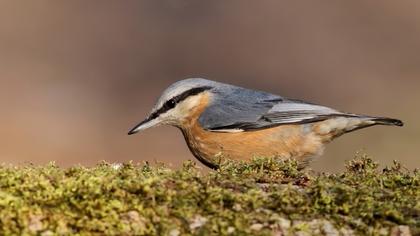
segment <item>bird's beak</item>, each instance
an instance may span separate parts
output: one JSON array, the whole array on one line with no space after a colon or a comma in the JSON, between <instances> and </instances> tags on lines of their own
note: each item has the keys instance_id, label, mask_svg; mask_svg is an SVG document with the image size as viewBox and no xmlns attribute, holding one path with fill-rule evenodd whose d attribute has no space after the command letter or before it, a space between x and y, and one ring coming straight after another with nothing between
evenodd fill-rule
<instances>
[{"instance_id":1,"label":"bird's beak","mask_svg":"<svg viewBox=\"0 0 420 236\"><path fill-rule=\"evenodd\" d=\"M134 134L138 132L157 125L160 123L159 117L155 117L155 118L149 116L148 118L147 118L143 121L138 124L128 132L128 135L130 135Z\"/></svg>"}]
</instances>

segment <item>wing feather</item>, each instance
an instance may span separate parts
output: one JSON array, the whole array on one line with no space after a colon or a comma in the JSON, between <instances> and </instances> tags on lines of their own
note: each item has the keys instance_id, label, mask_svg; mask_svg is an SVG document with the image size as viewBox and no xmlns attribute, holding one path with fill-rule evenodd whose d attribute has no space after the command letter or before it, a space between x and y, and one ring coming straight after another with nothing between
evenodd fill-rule
<instances>
[{"instance_id":1,"label":"wing feather","mask_svg":"<svg viewBox=\"0 0 420 236\"><path fill-rule=\"evenodd\" d=\"M343 113L331 108L302 101L283 98L277 95L240 88L232 88L228 96L217 96L208 108L200 116L199 121L204 129L216 132L239 132L263 129L286 124L300 124L316 122L339 116L352 116L351 114Z\"/></svg>"}]
</instances>

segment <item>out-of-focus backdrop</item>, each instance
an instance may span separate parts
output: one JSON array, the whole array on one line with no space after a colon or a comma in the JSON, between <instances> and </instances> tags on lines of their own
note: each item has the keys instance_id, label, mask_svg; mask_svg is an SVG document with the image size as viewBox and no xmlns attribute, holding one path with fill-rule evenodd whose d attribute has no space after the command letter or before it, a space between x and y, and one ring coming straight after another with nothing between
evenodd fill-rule
<instances>
[{"instance_id":1,"label":"out-of-focus backdrop","mask_svg":"<svg viewBox=\"0 0 420 236\"><path fill-rule=\"evenodd\" d=\"M420 167L420 5L420 1L413 0L401 1L386 0L382 1L204 1L183 0L141 1L85 0L57 1L51 0L29 1L4 0L0 2L0 162L16 164L34 163L41 164L53 161L62 166L92 165L101 160L112 162L140 161L144 160L171 163L176 167L187 159L193 159L179 131L171 127L159 127L134 136L126 136L128 129L144 118L160 94L170 84L186 77L202 77L314 102L351 112L400 118L406 122L406 127L374 127L345 135L329 145L324 156L314 162L314 169L331 171L342 169L344 160L352 158L359 150L386 164L397 158L410 168Z\"/></svg>"}]
</instances>

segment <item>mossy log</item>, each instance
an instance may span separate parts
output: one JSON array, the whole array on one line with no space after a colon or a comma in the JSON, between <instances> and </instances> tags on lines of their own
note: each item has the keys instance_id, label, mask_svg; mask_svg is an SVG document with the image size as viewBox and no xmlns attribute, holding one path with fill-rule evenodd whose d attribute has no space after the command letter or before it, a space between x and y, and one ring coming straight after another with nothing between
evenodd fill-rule
<instances>
[{"instance_id":1,"label":"mossy log","mask_svg":"<svg viewBox=\"0 0 420 236\"><path fill-rule=\"evenodd\" d=\"M339 174L316 173L309 170L298 170L297 162L272 159L256 159L249 163L225 163L219 170L204 173L192 162L187 162L176 171L162 165L136 164L112 164L102 163L93 168L77 167L64 169L52 164L46 166L0 167L0 235L210 235L416 235L420 235L420 171L409 171L396 162L392 166L378 171L378 164L364 156L348 162L346 170Z\"/></svg>"}]
</instances>

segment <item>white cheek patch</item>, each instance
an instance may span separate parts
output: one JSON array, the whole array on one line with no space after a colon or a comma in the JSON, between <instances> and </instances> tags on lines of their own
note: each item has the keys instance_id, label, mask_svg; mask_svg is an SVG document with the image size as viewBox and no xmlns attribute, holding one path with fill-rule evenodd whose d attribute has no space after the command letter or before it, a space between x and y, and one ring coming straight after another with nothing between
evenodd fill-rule
<instances>
[{"instance_id":1,"label":"white cheek patch","mask_svg":"<svg viewBox=\"0 0 420 236\"><path fill-rule=\"evenodd\" d=\"M202 97L202 95L196 95L188 98L183 101L182 101L174 108L181 114L188 114L191 110L199 105Z\"/></svg>"},{"instance_id":2,"label":"white cheek patch","mask_svg":"<svg viewBox=\"0 0 420 236\"><path fill-rule=\"evenodd\" d=\"M188 116L191 112L191 110L199 105L202 97L201 93L200 95L196 95L189 97L186 99L177 104L174 108L170 110L166 113L162 115L162 119L163 118L169 122L173 123L179 121Z\"/></svg>"}]
</instances>

